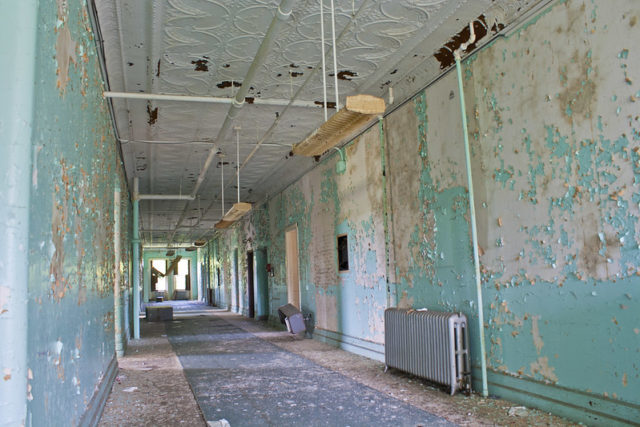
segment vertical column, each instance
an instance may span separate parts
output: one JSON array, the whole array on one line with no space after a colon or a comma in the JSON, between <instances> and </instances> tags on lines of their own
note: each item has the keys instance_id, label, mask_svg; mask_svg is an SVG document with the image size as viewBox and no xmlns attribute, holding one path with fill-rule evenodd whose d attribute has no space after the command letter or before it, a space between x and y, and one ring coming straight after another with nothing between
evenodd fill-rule
<instances>
[{"instance_id":1,"label":"vertical column","mask_svg":"<svg viewBox=\"0 0 640 427\"><path fill-rule=\"evenodd\" d=\"M124 354L123 335L123 323L121 283L121 193L118 176L116 176L114 195L114 285L114 313L115 347L117 356L121 358Z\"/></svg>"},{"instance_id":2,"label":"vertical column","mask_svg":"<svg viewBox=\"0 0 640 427\"><path fill-rule=\"evenodd\" d=\"M31 145L33 120L34 76L36 67L37 1L33 0L2 1L3 16L9 17L0 28L0 57L4 59L0 70L0 91L3 95L0 104L0 177L3 187L0 208L0 323L0 402L1 422L7 425L26 425L27 404L28 280L29 214L31 175Z\"/></svg>"},{"instance_id":3,"label":"vertical column","mask_svg":"<svg viewBox=\"0 0 640 427\"><path fill-rule=\"evenodd\" d=\"M138 177L134 177L133 212L133 234L132 243L133 247L132 254L133 282L133 317L134 339L140 339L140 323L139 319L140 301L140 250L139 227L139 181Z\"/></svg>"}]
</instances>

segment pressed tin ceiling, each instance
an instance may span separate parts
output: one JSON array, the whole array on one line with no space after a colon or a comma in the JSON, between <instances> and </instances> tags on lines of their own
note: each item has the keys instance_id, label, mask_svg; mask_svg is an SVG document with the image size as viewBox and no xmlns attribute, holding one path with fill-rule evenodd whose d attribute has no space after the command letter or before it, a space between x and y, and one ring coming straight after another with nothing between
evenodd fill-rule
<instances>
[{"instance_id":1,"label":"pressed tin ceiling","mask_svg":"<svg viewBox=\"0 0 640 427\"><path fill-rule=\"evenodd\" d=\"M220 152L204 175L194 200L140 200L143 243L187 243L213 235L215 224L236 200L236 136L240 142L240 200L256 204L284 188L316 164L316 160L290 155L291 145L301 141L324 122L321 58L320 0L294 1L290 16L282 23L273 43L249 88L245 101L227 132L219 134L231 103L216 103L112 98L115 119L129 182L137 175L141 194L191 196L211 149ZM178 95L225 98L230 101L240 88L281 2L273 0L95 0L103 41L109 88L113 92ZM477 30L479 46L542 2L533 0L335 0L335 23L340 106L348 95L364 93L385 98L390 112L447 69L448 48L467 40L464 32L470 22L481 16ZM330 0L324 0L326 73L328 101L335 102L331 40ZM221 163L224 158L225 207L221 207ZM276 105L260 104L266 100Z\"/></svg>"}]
</instances>

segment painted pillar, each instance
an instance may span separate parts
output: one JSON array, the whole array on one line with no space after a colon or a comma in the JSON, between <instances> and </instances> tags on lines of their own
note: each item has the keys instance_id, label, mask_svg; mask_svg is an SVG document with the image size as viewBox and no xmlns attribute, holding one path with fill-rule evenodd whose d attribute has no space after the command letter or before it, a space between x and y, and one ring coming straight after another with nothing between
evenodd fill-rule
<instances>
[{"instance_id":1,"label":"painted pillar","mask_svg":"<svg viewBox=\"0 0 640 427\"><path fill-rule=\"evenodd\" d=\"M143 272L142 281L142 302L145 303L149 301L151 297L151 287L150 282L151 284L150 263L150 259L145 258L143 249L142 262L142 268Z\"/></svg>"},{"instance_id":2,"label":"painted pillar","mask_svg":"<svg viewBox=\"0 0 640 427\"><path fill-rule=\"evenodd\" d=\"M36 0L2 1L3 14L8 17L0 28L0 57L4 58L0 73L0 91L3 95L0 105L0 174L3 184L0 208L0 286L0 336L2 340L0 347L0 412L3 425L25 425L27 409L27 336L28 314L27 307L30 187L31 183L31 149L37 21L38 6Z\"/></svg>"},{"instance_id":3,"label":"painted pillar","mask_svg":"<svg viewBox=\"0 0 640 427\"><path fill-rule=\"evenodd\" d=\"M140 250L139 227L139 178L134 176L133 212L133 229L132 242L133 246L132 257L133 281L133 315L134 339L140 339L140 323L139 319L140 301Z\"/></svg>"},{"instance_id":4,"label":"painted pillar","mask_svg":"<svg viewBox=\"0 0 640 427\"><path fill-rule=\"evenodd\" d=\"M116 182L114 192L114 282L114 319L115 341L115 349L118 357L124 356L122 310L121 275L121 191L119 186L119 182Z\"/></svg>"}]
</instances>

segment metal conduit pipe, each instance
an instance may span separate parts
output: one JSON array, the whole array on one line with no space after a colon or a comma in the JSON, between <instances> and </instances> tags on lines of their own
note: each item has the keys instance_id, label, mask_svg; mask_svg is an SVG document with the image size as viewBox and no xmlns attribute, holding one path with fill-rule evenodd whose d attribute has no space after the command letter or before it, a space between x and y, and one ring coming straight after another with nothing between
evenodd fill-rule
<instances>
[{"instance_id":1,"label":"metal conduit pipe","mask_svg":"<svg viewBox=\"0 0 640 427\"><path fill-rule=\"evenodd\" d=\"M118 358L124 356L123 334L123 321L121 283L121 272L120 268L121 262L121 192L118 180L116 175L114 194L114 209L113 213L114 217L114 318L115 348Z\"/></svg>"},{"instance_id":2,"label":"metal conduit pipe","mask_svg":"<svg viewBox=\"0 0 640 427\"><path fill-rule=\"evenodd\" d=\"M31 176L31 157L36 59L38 2L34 0L24 0L16 2L3 2L3 15L9 17L0 29L0 57L7 59L0 68L0 91L3 95L3 100L0 104L0 168L3 180L3 194L0 206L0 227L3 237L0 241L0 331L0 371L3 377L0 381L0 424L15 426L27 425L27 388L28 366L27 362L28 324L29 223Z\"/></svg>"},{"instance_id":3,"label":"metal conduit pipe","mask_svg":"<svg viewBox=\"0 0 640 427\"><path fill-rule=\"evenodd\" d=\"M275 38L282 24L290 17L294 0L282 0L257 52L241 86L236 94L235 98L227 114L215 141L219 143L225 136L234 118L243 104L252 82L267 56ZM197 178L195 187L190 195L195 198L219 149L215 146L210 149L206 160ZM180 226L186 215L188 206L187 204L176 225L176 230ZM175 234L175 229L169 240L170 244L173 240ZM237 168L239 173L240 167Z\"/></svg>"},{"instance_id":4,"label":"metal conduit pipe","mask_svg":"<svg viewBox=\"0 0 640 427\"><path fill-rule=\"evenodd\" d=\"M253 150L249 154L240 167L238 171L245 167L255 154L265 140L271 136L280 121L285 115L292 104L302 92L320 67L321 61L307 76L307 78L304 82L298 89L292 98L291 101L274 121L270 127L260 140L256 144ZM335 40L334 44L340 42L345 35L355 19L355 18L347 23L340 34ZM357 17L361 11L368 7L370 0L363 0L355 15ZM323 51L323 57L327 55L327 51ZM324 68L322 68L324 73Z\"/></svg>"},{"instance_id":5,"label":"metal conduit pipe","mask_svg":"<svg viewBox=\"0 0 640 427\"><path fill-rule=\"evenodd\" d=\"M133 215L132 255L133 283L133 321L134 339L140 339L140 323L139 319L140 301L140 247L139 224L139 178L134 176Z\"/></svg>"},{"instance_id":6,"label":"metal conduit pipe","mask_svg":"<svg viewBox=\"0 0 640 427\"><path fill-rule=\"evenodd\" d=\"M150 100L167 101L190 102L203 103L226 104L230 104L234 105L234 101L238 98L213 97L167 94L143 93L104 91L102 95L106 98L119 99L131 99ZM251 103L254 105L277 106L285 106L289 104L290 100L284 99L270 99L254 98ZM313 101L295 101L292 106L306 108L322 108L322 105L317 104Z\"/></svg>"},{"instance_id":7,"label":"metal conduit pipe","mask_svg":"<svg viewBox=\"0 0 640 427\"><path fill-rule=\"evenodd\" d=\"M140 194L137 196L137 200L182 200L191 201L195 199L195 197L188 195L173 195L151 194Z\"/></svg>"},{"instance_id":8,"label":"metal conduit pipe","mask_svg":"<svg viewBox=\"0 0 640 427\"><path fill-rule=\"evenodd\" d=\"M471 35L468 42L462 44L459 49L454 52L455 59L459 93L464 144L469 197L470 215L475 276L478 311L478 324L479 328L482 386L482 396L488 397L487 373L485 343L483 305L482 285L481 281L479 256L478 249L477 222L475 208L474 192L470 153L466 109L461 68L461 52L465 51L467 47L475 42L475 34L473 26L473 22L469 23Z\"/></svg>"}]
</instances>

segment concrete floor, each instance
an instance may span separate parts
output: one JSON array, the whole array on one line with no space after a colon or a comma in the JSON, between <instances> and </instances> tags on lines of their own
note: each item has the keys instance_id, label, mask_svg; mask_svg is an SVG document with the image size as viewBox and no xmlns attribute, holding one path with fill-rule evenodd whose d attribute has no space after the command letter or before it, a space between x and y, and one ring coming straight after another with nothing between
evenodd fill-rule
<instances>
[{"instance_id":1,"label":"concrete floor","mask_svg":"<svg viewBox=\"0 0 640 427\"><path fill-rule=\"evenodd\" d=\"M142 340L131 343L126 356L119 360L120 370L99 425L194 425L225 425L223 419L233 426L258 425L409 425L574 425L564 420L536 410L520 408L506 401L461 395L451 396L426 381L394 370L384 373L384 364L312 340L296 337L253 320L197 303L170 302L174 307L174 321L162 323L142 322Z\"/></svg>"}]
</instances>

